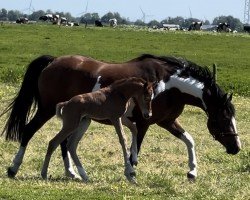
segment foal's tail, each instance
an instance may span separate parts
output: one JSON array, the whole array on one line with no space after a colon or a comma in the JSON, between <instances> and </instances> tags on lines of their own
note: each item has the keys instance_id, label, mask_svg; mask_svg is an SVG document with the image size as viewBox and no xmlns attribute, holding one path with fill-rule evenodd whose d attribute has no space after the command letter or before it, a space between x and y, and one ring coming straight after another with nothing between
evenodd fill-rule
<instances>
[{"instance_id":1,"label":"foal's tail","mask_svg":"<svg viewBox=\"0 0 250 200\"><path fill-rule=\"evenodd\" d=\"M51 62L56 58L48 55L44 55L37 58L30 63L24 76L24 78L19 92L13 100L3 112L0 117L6 113L11 111L8 119L2 132L2 136L6 131L6 140L10 140L17 141L21 142L22 135L25 127L28 121L30 116L30 112L34 102L34 109L36 109L39 98L38 83L38 79L43 69Z\"/></svg>"},{"instance_id":2,"label":"foal's tail","mask_svg":"<svg viewBox=\"0 0 250 200\"><path fill-rule=\"evenodd\" d=\"M62 102L57 104L56 107L56 116L61 119L62 119L62 114L63 108L67 102L66 100L66 102Z\"/></svg>"}]
</instances>

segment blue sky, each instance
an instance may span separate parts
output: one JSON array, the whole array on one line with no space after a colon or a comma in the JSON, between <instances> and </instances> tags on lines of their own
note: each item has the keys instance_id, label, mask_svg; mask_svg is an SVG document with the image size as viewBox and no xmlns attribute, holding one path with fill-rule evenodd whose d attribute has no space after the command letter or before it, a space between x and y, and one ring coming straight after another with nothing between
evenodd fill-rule
<instances>
[{"instance_id":1,"label":"blue sky","mask_svg":"<svg viewBox=\"0 0 250 200\"><path fill-rule=\"evenodd\" d=\"M102 0L36 0L32 0L32 7L36 10L44 10L51 9L52 11L69 12L74 16L77 17L81 12L85 11L87 3L88 2L87 12L98 12L100 17L110 11L113 12L119 12L122 17L128 18L132 21L135 21L137 19L142 19L142 14L140 6L146 15L146 20L147 22L153 19L160 21L168 17L172 17L181 16L185 18L189 18L191 16L203 20L207 19L211 22L215 17L222 15L231 15L243 21L245 0L171 0ZM27 13L31 0L0 0L0 8L5 8L8 10L19 10Z\"/></svg>"}]
</instances>

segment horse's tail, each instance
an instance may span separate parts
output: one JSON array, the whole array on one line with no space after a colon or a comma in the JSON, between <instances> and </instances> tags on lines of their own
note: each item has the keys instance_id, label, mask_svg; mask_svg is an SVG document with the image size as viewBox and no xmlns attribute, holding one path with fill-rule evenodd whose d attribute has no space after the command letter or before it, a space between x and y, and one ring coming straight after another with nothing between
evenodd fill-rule
<instances>
[{"instance_id":1,"label":"horse's tail","mask_svg":"<svg viewBox=\"0 0 250 200\"><path fill-rule=\"evenodd\" d=\"M58 103L56 106L56 116L61 119L62 119L62 116L63 108L66 104L68 102L60 102L62 103Z\"/></svg>"},{"instance_id":2,"label":"horse's tail","mask_svg":"<svg viewBox=\"0 0 250 200\"><path fill-rule=\"evenodd\" d=\"M37 58L30 63L24 76L24 78L19 92L13 100L3 112L0 117L11 110L9 117L7 121L3 130L2 135L6 132L6 140L10 140L17 141L21 142L23 132L26 125L29 119L31 113L30 112L34 102L34 110L37 106L39 97L38 84L38 79L43 69L56 58L48 55L44 55Z\"/></svg>"}]
</instances>

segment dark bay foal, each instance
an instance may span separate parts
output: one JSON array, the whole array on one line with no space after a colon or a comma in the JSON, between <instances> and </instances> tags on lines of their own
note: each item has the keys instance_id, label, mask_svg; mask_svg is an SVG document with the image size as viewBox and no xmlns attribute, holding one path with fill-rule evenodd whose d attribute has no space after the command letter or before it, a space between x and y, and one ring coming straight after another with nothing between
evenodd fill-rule
<instances>
[{"instance_id":1,"label":"dark bay foal","mask_svg":"<svg viewBox=\"0 0 250 200\"><path fill-rule=\"evenodd\" d=\"M83 134L87 129L90 123L91 119L100 120L110 120L112 124L113 124L118 135L120 144L121 144L124 157L125 171L125 175L130 182L135 182L135 172L129 161L129 152L127 152L127 146L122 125L122 118L128 108L130 99L133 98L139 107L143 115L143 117L148 118L152 116L151 102L153 95L153 84L145 81L140 78L131 78L119 80L111 85L91 93L82 94L75 96L68 101L58 103L56 107L56 115L63 120L63 125L61 131L50 141L41 174L44 179L46 179L48 167L51 156L54 151L64 140L70 136L68 143L68 149L80 175L83 181L88 181L88 177L76 153L77 146Z\"/></svg>"}]
</instances>

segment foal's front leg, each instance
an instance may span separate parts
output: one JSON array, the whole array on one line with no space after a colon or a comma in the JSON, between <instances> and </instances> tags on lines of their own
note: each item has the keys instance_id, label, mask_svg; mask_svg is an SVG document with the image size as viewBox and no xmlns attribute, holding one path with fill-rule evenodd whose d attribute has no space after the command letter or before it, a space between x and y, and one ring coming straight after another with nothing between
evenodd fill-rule
<instances>
[{"instance_id":1,"label":"foal's front leg","mask_svg":"<svg viewBox=\"0 0 250 200\"><path fill-rule=\"evenodd\" d=\"M136 125L126 117L124 115L122 118L122 124L126 126L131 132L132 136L132 140L130 149L131 163L131 164L136 166L138 163L138 158L137 154L138 156L137 143L137 133L138 133Z\"/></svg>"},{"instance_id":2,"label":"foal's front leg","mask_svg":"<svg viewBox=\"0 0 250 200\"><path fill-rule=\"evenodd\" d=\"M124 173L126 177L130 182L135 183L136 183L135 174L135 172L129 160L129 155L127 151L127 148L126 139L124 135L124 132L123 127L121 122L121 118L116 119L112 120L111 120L113 124L114 125L119 138L119 141L122 147L124 159L125 171Z\"/></svg>"}]
</instances>

